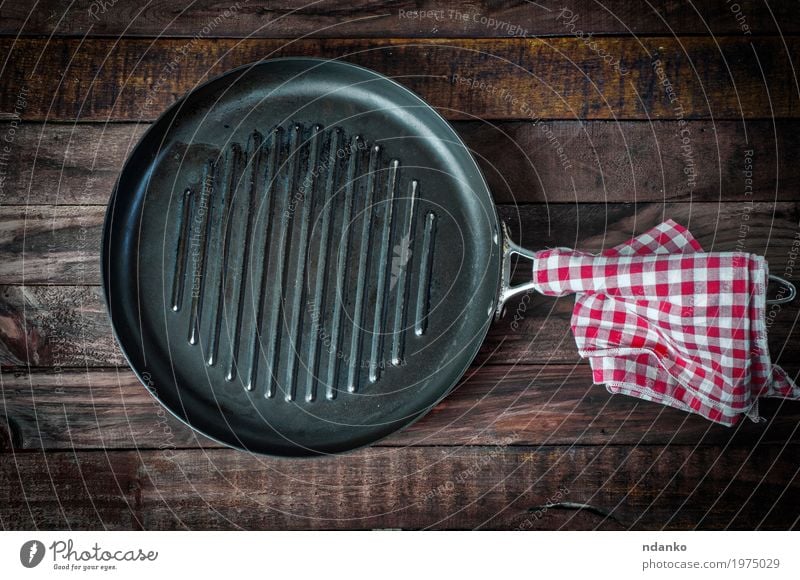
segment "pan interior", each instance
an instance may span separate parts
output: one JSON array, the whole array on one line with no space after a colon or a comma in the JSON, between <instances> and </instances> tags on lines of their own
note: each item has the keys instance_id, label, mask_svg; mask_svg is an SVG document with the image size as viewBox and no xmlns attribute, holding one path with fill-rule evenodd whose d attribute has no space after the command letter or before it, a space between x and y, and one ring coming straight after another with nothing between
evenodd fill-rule
<instances>
[{"instance_id":1,"label":"pan interior","mask_svg":"<svg viewBox=\"0 0 800 580\"><path fill-rule=\"evenodd\" d=\"M103 253L104 287L116 335L134 370L158 399L179 418L217 441L254 452L293 456L344 451L370 443L417 419L454 386L482 343L495 306L500 267L497 216L484 180L467 149L445 121L410 91L376 73L340 62L309 59L276 59L233 71L195 90L165 113L136 147L122 173L108 210Z\"/></svg>"}]
</instances>

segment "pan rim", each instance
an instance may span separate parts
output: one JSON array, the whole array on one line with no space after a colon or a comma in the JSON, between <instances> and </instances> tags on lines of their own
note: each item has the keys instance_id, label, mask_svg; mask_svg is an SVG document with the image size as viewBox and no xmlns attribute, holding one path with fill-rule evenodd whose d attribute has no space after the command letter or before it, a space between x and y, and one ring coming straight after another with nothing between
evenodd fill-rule
<instances>
[{"instance_id":1,"label":"pan rim","mask_svg":"<svg viewBox=\"0 0 800 580\"><path fill-rule=\"evenodd\" d=\"M448 139L464 151L466 161L475 175L491 209L491 219L496 238L489 241L498 247L502 224L490 189L484 175L471 151L449 121L424 99L413 91L390 77L372 69L337 58L291 56L264 59L241 65L228 70L193 87L158 115L140 137L129 153L118 175L105 211L100 251L101 281L104 303L114 339L128 366L153 399L172 416L196 433L223 447L259 456L295 459L325 458L358 451L370 447L379 445L381 441L415 424L450 394L463 379L485 340L494 317L494 308L483 314L477 308L474 315L483 317L479 340L475 340L465 364L458 366L455 378L432 403L424 407L408 419L398 419L399 426L380 436L347 448L335 451L321 451L300 446L291 447L292 451L307 451L303 453L284 453L276 450L272 451L248 449L239 441L225 440L192 423L181 413L158 396L144 378L144 372L135 365L118 327L121 322L118 315L114 316L110 295L111 256L110 251L110 240L114 210L123 176L129 171L129 166L151 134L156 132L160 124L167 118L176 114L191 96L199 92L205 87L226 77L265 65L280 62L308 62L314 65L310 69L328 65L356 69L388 83L417 102L449 131ZM496 307L501 287L501 268L502 258L498 255L496 261L496 276L493 306ZM484 284L489 284L490 274Z\"/></svg>"}]
</instances>

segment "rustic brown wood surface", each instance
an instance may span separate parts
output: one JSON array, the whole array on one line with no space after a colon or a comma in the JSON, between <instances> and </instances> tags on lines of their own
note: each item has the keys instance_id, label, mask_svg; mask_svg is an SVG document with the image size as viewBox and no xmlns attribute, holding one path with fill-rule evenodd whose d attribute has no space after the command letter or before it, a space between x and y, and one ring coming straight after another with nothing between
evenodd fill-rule
<instances>
[{"instance_id":1,"label":"rustic brown wood surface","mask_svg":"<svg viewBox=\"0 0 800 580\"><path fill-rule=\"evenodd\" d=\"M421 421L379 443L385 447L494 445L501 441L506 445L631 445L730 445L745 448L757 443L800 442L797 425L800 420L800 405L776 399L766 400L759 407L766 423L741 422L734 428L719 427L695 416L621 395L611 396L603 386L592 385L588 364L550 364L544 365L522 364L473 366L457 389ZM4 450L107 449L144 449L218 447L215 443L201 436L167 414L143 388L130 370L123 368L100 368L86 369L54 367L4 372L2 380L7 421L0 436Z\"/></svg>"},{"instance_id":2,"label":"rustic brown wood surface","mask_svg":"<svg viewBox=\"0 0 800 580\"><path fill-rule=\"evenodd\" d=\"M396 0L390 3L373 0L355 0L345 3L334 0L282 0L265 4L251 0L201 0L184 4L162 0L143 3L114 3L106 7L92 0L39 0L37 11L31 11L26 4L6 2L0 8L0 35L47 35L169 36L264 37L293 39L301 36L342 37L354 36L385 37L387 33L407 37L470 37L562 35L571 29L564 24L577 16L574 28L596 34L742 34L741 13L751 34L787 34L800 32L800 17L790 2L773 3L768 7L760 0L738 0L738 13L724 0L696 0L690 5L679 0L658 0L637 4L628 0L576 0L566 3L560 0L510 1L475 0L450 5L428 0ZM566 5L571 13L561 11Z\"/></svg>"},{"instance_id":3,"label":"rustic brown wood surface","mask_svg":"<svg viewBox=\"0 0 800 580\"><path fill-rule=\"evenodd\" d=\"M410 87L449 119L627 119L690 118L723 119L795 117L800 113L800 103L794 71L800 68L797 37L702 37L603 37L593 40L597 50L621 62L625 75L604 60L581 39L573 37L518 39L300 39L290 42L280 39L140 39L0 38L0 54L9 54L0 82L0 110L13 111L22 91L26 102L21 118L32 120L152 120L180 95L226 70L266 58L284 56L311 56L341 59L382 72Z\"/></svg>"},{"instance_id":4,"label":"rustic brown wood surface","mask_svg":"<svg viewBox=\"0 0 800 580\"><path fill-rule=\"evenodd\" d=\"M718 202L608 203L499 205L498 210L516 241L533 249L560 246L576 247L588 251L600 251L618 244L670 218L688 227L707 251L751 251L766 255L773 271L791 277L800 274L787 269L794 257L795 238L800 232L797 202L753 202L739 197L739 201L722 200ZM99 249L105 206L38 206L8 205L3 208L5 220L0 225L0 284L52 285L75 284L99 284Z\"/></svg>"},{"instance_id":5,"label":"rustic brown wood surface","mask_svg":"<svg viewBox=\"0 0 800 580\"><path fill-rule=\"evenodd\" d=\"M636 122L576 121L555 121L547 124L559 142L568 148L572 168L565 172L542 126L522 121L455 121L454 126L479 161L497 203L547 202L552 203L655 201L772 201L796 199L795 183L800 179L800 121L749 120L745 121L691 121L686 125L691 136L693 160L698 166L695 184L690 185L684 172L686 165L677 121ZM17 126L13 148L20 159L32 159L32 163L9 166L0 199L7 205L105 205L126 157L149 123L122 123L102 124L25 122ZM754 167L751 189L746 189L745 166L749 157ZM0 135L7 133L10 124L0 122Z\"/></svg>"},{"instance_id":6,"label":"rustic brown wood surface","mask_svg":"<svg viewBox=\"0 0 800 580\"><path fill-rule=\"evenodd\" d=\"M797 510L794 498L800 485L796 463L797 446L756 445L738 449L724 446L547 446L527 448L509 447L501 443L486 447L453 448L415 447L400 449L375 448L335 458L301 462L259 458L227 450L179 450L18 453L0 465L0 519L19 527L139 529L387 528L614 529L737 528L784 529L797 525ZM584 509L564 509L557 504L582 505Z\"/></svg>"},{"instance_id":7,"label":"rustic brown wood surface","mask_svg":"<svg viewBox=\"0 0 800 580\"><path fill-rule=\"evenodd\" d=\"M630 2L577 0L565 3L479 0L463 3L358 0L354 3L239 0L156 1L143 3L45 0L35 6L6 2L0 8L0 276L0 525L7 529L370 529L374 528L515 529L786 529L800 527L799 403L766 399L759 408L766 421L724 428L688 414L610 393L593 383L588 365L579 359L568 325L573 300L528 296L509 303L507 316L493 325L478 358L456 390L421 421L369 449L312 462L268 459L225 449L192 431L163 410L134 377L114 341L99 284L99 244L105 207L127 154L157 115L198 83L235 66L270 56L297 55L346 59L395 77L438 108L474 151L514 238L529 247L569 246L591 251L606 249L670 217L688 226L707 250L744 250L767 255L772 272L800 282L799 125L800 12L789 3L723 0ZM800 304L770 309L769 340L773 358L796 377L800 368ZM565 172L552 150L547 130L566 147L572 166ZM688 183L682 137L689 134L696 182ZM514 277L522 281L529 270L521 263ZM624 72L603 60L603 53L618 61Z\"/></svg>"},{"instance_id":8,"label":"rustic brown wood surface","mask_svg":"<svg viewBox=\"0 0 800 580\"><path fill-rule=\"evenodd\" d=\"M0 365L106 366L120 363L120 356L113 340L100 288L87 285L99 283L99 240L104 208L95 206L83 207L47 207L47 215L37 219L37 208L19 207L19 220L12 221L12 208L4 208L12 229L7 237L23 230L25 235L0 244L0 283L5 284L0 293L1 336ZM728 251L738 249L763 254L768 258L772 272L796 281L800 278L795 269L800 237L797 203L783 202L772 204L688 204L552 205L498 206L501 214L516 238L529 247L569 246L595 252L609 248L669 217L689 226L706 250ZM558 299L534 295L508 303L508 315L493 325L478 360L494 363L552 363L576 361L577 355L569 330L572 297ZM771 309L769 341L776 360L794 363L800 359L797 303ZM526 265L521 262L516 270L516 280L526 277Z\"/></svg>"}]
</instances>

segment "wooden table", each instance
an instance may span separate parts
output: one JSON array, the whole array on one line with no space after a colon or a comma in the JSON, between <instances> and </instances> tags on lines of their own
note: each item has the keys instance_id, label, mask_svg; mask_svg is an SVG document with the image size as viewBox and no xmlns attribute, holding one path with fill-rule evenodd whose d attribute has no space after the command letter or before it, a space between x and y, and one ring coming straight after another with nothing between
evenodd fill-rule
<instances>
[{"instance_id":1,"label":"wooden table","mask_svg":"<svg viewBox=\"0 0 800 580\"><path fill-rule=\"evenodd\" d=\"M101 294L98 253L104 206L128 151L158 114L196 84L237 65L281 54L344 58L395 77L438 108L474 150L513 234L530 247L565 245L598 252L670 217L688 226L708 251L740 249L767 255L772 271L800 282L800 122L800 13L788 3L654 0L648 5L618 0L460 2L356 0L352 3L225 0L115 2L42 0L31 12L25 3L5 3L0 10L0 170L0 354L2 390L0 421L0 525L4 528L118 529L431 528L537 529L794 528L800 521L799 403L768 401L761 406L767 422L724 428L674 410L606 393L579 358L568 327L572 300L532 296L510 304L512 315L496 324L463 384L421 422L374 447L340 457L298 462L257 457L219 447L165 415L125 365L112 337ZM797 302L770 315L772 356L795 377L800 366Z\"/></svg>"}]
</instances>

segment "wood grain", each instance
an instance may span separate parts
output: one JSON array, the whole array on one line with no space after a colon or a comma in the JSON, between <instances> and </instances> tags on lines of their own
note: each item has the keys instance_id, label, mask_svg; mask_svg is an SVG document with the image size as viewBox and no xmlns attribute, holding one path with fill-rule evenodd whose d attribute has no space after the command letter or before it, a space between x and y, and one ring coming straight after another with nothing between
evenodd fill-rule
<instances>
[{"instance_id":1,"label":"wood grain","mask_svg":"<svg viewBox=\"0 0 800 580\"><path fill-rule=\"evenodd\" d=\"M150 120L199 83L234 67L274 56L299 55L343 59L390 75L422 96L448 118L485 119L607 119L612 120L666 118L794 118L800 111L794 71L800 68L799 38L621 37L599 37L591 47L578 38L492 39L303 39L289 42L273 39L80 39L13 39L0 37L0 52L10 55L0 82L0 111L13 112L23 91L22 118L29 120ZM619 58L624 75L597 54ZM675 97L663 89L662 76L671 83Z\"/></svg>"},{"instance_id":2,"label":"wood grain","mask_svg":"<svg viewBox=\"0 0 800 580\"><path fill-rule=\"evenodd\" d=\"M99 255L102 227L105 209L101 206L4 206L0 217L0 279L10 283L33 284L96 284L100 281L99 270Z\"/></svg>"},{"instance_id":3,"label":"wood grain","mask_svg":"<svg viewBox=\"0 0 800 580\"><path fill-rule=\"evenodd\" d=\"M375 448L329 459L291 461L260 458L225 450L168 451L37 452L0 455L0 517L8 529L361 529L388 528L421 529L790 529L798 524L796 446L762 445L750 448L672 446L540 447L508 447L501 444L489 447L460 449L422 448L393 449ZM570 510L562 502L586 505L586 509Z\"/></svg>"},{"instance_id":4,"label":"wood grain","mask_svg":"<svg viewBox=\"0 0 800 580\"><path fill-rule=\"evenodd\" d=\"M0 279L5 285L0 293L0 364L11 365L100 367L118 365L121 358L112 337L100 287L85 286L99 281L97 244L78 249L79 240L98 240L103 214L102 207L50 207L58 216L53 220L45 209L46 219L29 208L20 208L19 217L0 229ZM594 252L616 245L670 217L689 228L707 251L741 250L767 255L772 272L797 282L798 208L793 202L747 204L606 204L498 206L500 213L516 240L528 247L570 246ZM578 358L568 325L574 298L555 299L534 294L509 302L505 317L492 326L479 355L478 363L503 364L575 363ZM800 325L796 324L800 306L796 302L771 312L769 341L775 361L785 363L800 360ZM520 263L514 274L518 281L526 278L527 266ZM81 231L85 223L95 224L87 231Z\"/></svg>"},{"instance_id":5,"label":"wood grain","mask_svg":"<svg viewBox=\"0 0 800 580\"><path fill-rule=\"evenodd\" d=\"M537 125L528 122L504 121L493 123L454 121L454 127L477 158L497 203L551 202L555 203L655 201L740 201L745 198L757 201L794 200L800 179L800 122L792 120L782 121L691 121L687 124L698 174L692 187L684 171L687 166L681 146L678 121L635 122L559 121ZM18 125L4 181L0 181L0 203L23 205L51 204L64 205L106 204L127 155L149 125L145 124L44 124L32 122ZM544 128L550 129L557 140L567 148L573 168L565 172ZM746 164L752 165L752 184L746 184ZM11 125L0 123L0 135L6 134Z\"/></svg>"},{"instance_id":6,"label":"wood grain","mask_svg":"<svg viewBox=\"0 0 800 580\"><path fill-rule=\"evenodd\" d=\"M490 446L499 441L515 445L718 445L747 446L769 442L800 442L800 403L765 398L759 406L766 423L741 422L734 428L720 427L694 415L620 395L610 395L603 386L593 385L588 365L495 365L470 368L460 386L421 421L381 442L383 447L432 446ZM107 369L36 369L32 371L5 371L1 374L4 404L0 419L0 450L99 449L152 449L213 448L219 446L177 421L156 402L128 368Z\"/></svg>"},{"instance_id":7,"label":"wood grain","mask_svg":"<svg viewBox=\"0 0 800 580\"><path fill-rule=\"evenodd\" d=\"M510 229L513 238L524 246L535 249L553 246L566 246L591 251L598 251L618 244L670 218L688 227L707 251L740 250L766 255L774 272L784 272L789 261L792 245L800 227L797 204L793 202L753 203L747 199L741 199L736 203L731 201L715 203L689 203L681 202L626 204L553 204L499 205L497 210ZM5 206L0 217L0 284L39 284L58 285L99 283L100 241L105 208L101 206Z\"/></svg>"},{"instance_id":8,"label":"wood grain","mask_svg":"<svg viewBox=\"0 0 800 580\"><path fill-rule=\"evenodd\" d=\"M144 3L120 2L106 8L92 0L43 0L34 9L24 3L5 2L0 9L0 34L57 35L195 36L208 26L215 37L276 37L295 38L307 35L327 37L361 36L380 37L390 34L397 36L464 37L555 35L569 34L563 22L572 18L560 10L566 5L577 16L576 29L595 34L747 34L797 33L800 29L797 12L787 3L775 3L767 7L762 0L739 0L741 22L725 0L695 0L690 6L679 0L655 0L645 4L619 0L605 0L600 4L590 0L574 0L568 3L546 0L536 2L476 0L464 3L400 0L387 1L353 0L344 5L334 1L281 0L265 3L240 0L201 0L180 2L161 0ZM425 13L425 18L415 15L416 10ZM234 13L226 18L225 9ZM489 23L488 17L502 24Z\"/></svg>"},{"instance_id":9,"label":"wood grain","mask_svg":"<svg viewBox=\"0 0 800 580\"><path fill-rule=\"evenodd\" d=\"M0 365L8 367L29 366L60 367L100 367L123 364L123 358L114 340L101 289L93 286L0 286ZM477 364L538 364L577 363L579 359L570 330L570 320L573 298L554 299L532 294L525 298L518 298L509 302L506 316L492 325L476 360ZM794 303L770 309L769 343L774 361L794 371L800 356L800 329L797 321L800 314L800 305Z\"/></svg>"},{"instance_id":10,"label":"wood grain","mask_svg":"<svg viewBox=\"0 0 800 580\"><path fill-rule=\"evenodd\" d=\"M150 124L94 124L22 123L17 126L9 156L10 163L5 169L5 177L0 183L0 203L23 205L86 205L107 203L125 159ZM11 127L10 123L0 123L0 135L6 135Z\"/></svg>"},{"instance_id":11,"label":"wood grain","mask_svg":"<svg viewBox=\"0 0 800 580\"><path fill-rule=\"evenodd\" d=\"M0 365L8 366L91 367L126 364L114 340L101 289L95 286L0 286Z\"/></svg>"},{"instance_id":12,"label":"wood grain","mask_svg":"<svg viewBox=\"0 0 800 580\"><path fill-rule=\"evenodd\" d=\"M452 6L438 1L272 2L206 0L144 3L42 0L33 9L21 3L0 4L0 48L5 56L0 85L0 303L0 527L12 529L314 529L427 528L460 529L788 529L800 526L798 450L800 403L767 399L760 407L766 423L723 428L692 415L618 395L592 384L588 366L578 360L568 323L573 300L530 296L510 302L505 319L494 324L477 359L457 389L420 422L369 449L320 461L280 461L222 449L169 416L136 380L114 342L99 283L99 245L105 203L127 155L151 120L198 83L236 66L271 56L295 55L342 58L393 76L426 99L451 121L479 160L514 238L530 247L566 245L597 252L671 217L688 226L708 250L741 249L767 255L773 272L798 281L800 149L798 141L800 12L792 4L737 0L738 15L727 0L656 0L646 5L619 0L569 2L574 26L565 22L564 3L476 0ZM773 310L769 344L774 357L795 377L800 369L799 304ZM680 130L688 129L698 181L689 185ZM569 151L570 169L565 172L552 150L547 130ZM660 61L677 97L671 103L653 62ZM445 10L438 18L409 16L411 10ZM754 175L751 191L744 178L751 149ZM602 60L601 53L619 60L625 75ZM573 33L592 32L593 48ZM514 279L525 279L528 265L520 264Z\"/></svg>"}]
</instances>

